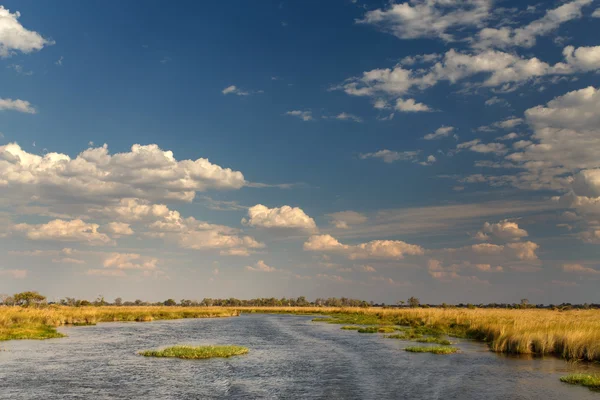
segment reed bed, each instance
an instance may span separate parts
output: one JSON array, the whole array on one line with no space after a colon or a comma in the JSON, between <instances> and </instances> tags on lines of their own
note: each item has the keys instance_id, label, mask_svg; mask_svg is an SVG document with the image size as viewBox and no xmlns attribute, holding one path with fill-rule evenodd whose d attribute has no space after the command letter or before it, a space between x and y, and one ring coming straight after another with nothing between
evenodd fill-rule
<instances>
[{"instance_id":1,"label":"reed bed","mask_svg":"<svg viewBox=\"0 0 600 400\"><path fill-rule=\"evenodd\" d=\"M189 359L227 358L248 353L248 348L241 346L226 345L218 346L196 346L178 345L159 350L148 350L139 352L139 354L148 357L161 357Z\"/></svg>"},{"instance_id":2,"label":"reed bed","mask_svg":"<svg viewBox=\"0 0 600 400\"><path fill-rule=\"evenodd\" d=\"M159 320L191 318L204 318L227 317L239 315L238 310L216 307L209 308L205 307L165 307L155 306L133 307L116 307L112 306L94 307L77 307L57 306L53 305L43 308L0 307L0 340L23 339L44 339L62 337L63 335L57 332L55 328L64 325L93 325L100 322L115 322L119 321L144 322Z\"/></svg>"},{"instance_id":3,"label":"reed bed","mask_svg":"<svg viewBox=\"0 0 600 400\"><path fill-rule=\"evenodd\" d=\"M427 328L453 337L466 337L487 342L492 350L496 352L518 354L553 355L570 360L600 361L600 310L579 310L559 311L544 309L479 309L445 308L404 308L396 309L362 308L294 307L270 308L269 307L236 308L243 312L309 313L330 315L329 323L372 325L398 325Z\"/></svg>"},{"instance_id":4,"label":"reed bed","mask_svg":"<svg viewBox=\"0 0 600 400\"><path fill-rule=\"evenodd\" d=\"M409 347L403 349L408 352L419 353L430 353L439 355L442 354L452 354L456 353L460 350L454 347L440 346L415 346Z\"/></svg>"}]
</instances>

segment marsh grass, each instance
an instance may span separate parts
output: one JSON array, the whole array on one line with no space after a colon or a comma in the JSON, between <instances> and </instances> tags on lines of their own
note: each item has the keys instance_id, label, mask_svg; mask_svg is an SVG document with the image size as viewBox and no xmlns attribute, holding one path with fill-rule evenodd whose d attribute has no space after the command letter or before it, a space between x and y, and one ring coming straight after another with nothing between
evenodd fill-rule
<instances>
[{"instance_id":1,"label":"marsh grass","mask_svg":"<svg viewBox=\"0 0 600 400\"><path fill-rule=\"evenodd\" d=\"M357 330L358 333L388 333L393 332L396 330L392 327L386 326L380 327L374 326L376 327L370 326L372 327L362 327Z\"/></svg>"},{"instance_id":2,"label":"marsh grass","mask_svg":"<svg viewBox=\"0 0 600 400\"><path fill-rule=\"evenodd\" d=\"M56 331L56 327L64 325L94 325L99 322L111 322L122 321L141 322L170 319L225 317L240 315L238 310L222 308L193 307L115 307L111 306L97 307L70 307L54 305L42 308L0 307L0 340L31 339L45 339L63 337L64 335Z\"/></svg>"},{"instance_id":3,"label":"marsh grass","mask_svg":"<svg viewBox=\"0 0 600 400\"><path fill-rule=\"evenodd\" d=\"M148 350L139 352L139 354L148 357L163 357L187 359L227 358L233 356L245 354L249 351L247 347L229 345L223 346L192 346L180 345L158 350Z\"/></svg>"},{"instance_id":4,"label":"marsh grass","mask_svg":"<svg viewBox=\"0 0 600 400\"><path fill-rule=\"evenodd\" d=\"M438 346L414 346L403 349L408 352L421 353L446 354L453 354L459 351L459 349L454 347Z\"/></svg>"},{"instance_id":5,"label":"marsh grass","mask_svg":"<svg viewBox=\"0 0 600 400\"><path fill-rule=\"evenodd\" d=\"M569 384L578 385L584 386L596 391L600 391L600 374L585 374L579 373L577 374L571 374L560 378L561 381Z\"/></svg>"},{"instance_id":6,"label":"marsh grass","mask_svg":"<svg viewBox=\"0 0 600 400\"><path fill-rule=\"evenodd\" d=\"M427 337L423 338L418 338L414 340L415 342L422 343L433 343L441 345L448 346L452 344L449 340L440 338L438 337Z\"/></svg>"},{"instance_id":7,"label":"marsh grass","mask_svg":"<svg viewBox=\"0 0 600 400\"><path fill-rule=\"evenodd\" d=\"M600 361L600 310L576 310L562 311L546 309L510 309L414 308L387 309L375 308L292 307L291 307L246 307L236 309L253 312L305 313L329 315L328 323L371 325L409 326L415 328L431 330L439 335L480 340L487 343L492 351L515 354L553 355L570 360Z\"/></svg>"},{"instance_id":8,"label":"marsh grass","mask_svg":"<svg viewBox=\"0 0 600 400\"><path fill-rule=\"evenodd\" d=\"M359 330L363 328L361 326L347 325L348 326L343 326L339 329L346 330Z\"/></svg>"}]
</instances>

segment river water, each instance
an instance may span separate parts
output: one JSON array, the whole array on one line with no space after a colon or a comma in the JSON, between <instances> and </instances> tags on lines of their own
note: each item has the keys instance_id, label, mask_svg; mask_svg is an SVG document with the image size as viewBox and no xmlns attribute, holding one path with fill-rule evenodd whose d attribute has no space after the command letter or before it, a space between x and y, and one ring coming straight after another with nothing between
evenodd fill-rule
<instances>
[{"instance_id":1,"label":"river water","mask_svg":"<svg viewBox=\"0 0 600 400\"><path fill-rule=\"evenodd\" d=\"M588 369L592 366L570 364L556 358L532 359L501 356L488 351L485 345L465 340L458 343L462 353L451 355L417 354L401 351L409 342L385 338L380 334L360 334L355 331L340 330L338 325L311 322L312 317L302 316L254 314L234 318L177 320L142 323L107 323L86 327L66 327L60 329L68 338L39 341L18 341L0 342L0 399L325 399L599 399L600 395L583 388L560 383L559 377L567 373ZM192 360L148 358L137 355L137 351L168 346L178 344L234 344L250 348L249 354L226 359Z\"/></svg>"}]
</instances>

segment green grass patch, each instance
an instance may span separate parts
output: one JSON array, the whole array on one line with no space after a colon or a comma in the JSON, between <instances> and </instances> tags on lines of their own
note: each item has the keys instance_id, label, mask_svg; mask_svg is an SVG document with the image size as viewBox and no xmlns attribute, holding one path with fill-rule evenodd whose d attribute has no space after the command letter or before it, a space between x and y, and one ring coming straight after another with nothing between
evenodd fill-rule
<instances>
[{"instance_id":1,"label":"green grass patch","mask_svg":"<svg viewBox=\"0 0 600 400\"><path fill-rule=\"evenodd\" d=\"M454 347L440 346L413 346L405 348L405 351L409 352L420 353L446 354L451 354L455 353L459 351L459 349Z\"/></svg>"},{"instance_id":2,"label":"green grass patch","mask_svg":"<svg viewBox=\"0 0 600 400\"><path fill-rule=\"evenodd\" d=\"M448 346L452 344L449 340L440 338L438 337L426 337L422 338L418 338L414 340L417 342L422 343L434 343L436 344Z\"/></svg>"},{"instance_id":3,"label":"green grass patch","mask_svg":"<svg viewBox=\"0 0 600 400\"><path fill-rule=\"evenodd\" d=\"M358 330L363 328L361 326L347 325L348 326L343 326L339 329L346 330Z\"/></svg>"},{"instance_id":4,"label":"green grass patch","mask_svg":"<svg viewBox=\"0 0 600 400\"><path fill-rule=\"evenodd\" d=\"M181 345L167 348L160 350L148 350L139 352L139 354L148 357L166 357L186 359L205 359L218 357L223 358L245 354L249 351L247 347L229 345L223 346L189 346Z\"/></svg>"},{"instance_id":5,"label":"green grass patch","mask_svg":"<svg viewBox=\"0 0 600 400\"><path fill-rule=\"evenodd\" d=\"M317 317L312 319L312 322L327 322L331 323L332 319L328 317Z\"/></svg>"},{"instance_id":6,"label":"green grass patch","mask_svg":"<svg viewBox=\"0 0 600 400\"><path fill-rule=\"evenodd\" d=\"M39 324L22 324L10 326L9 328L0 329L0 341L9 340L13 340L34 339L39 340L43 339L60 338L66 336L58 332L57 332L55 328L47 325Z\"/></svg>"},{"instance_id":7,"label":"green grass patch","mask_svg":"<svg viewBox=\"0 0 600 400\"><path fill-rule=\"evenodd\" d=\"M561 382L575 385L579 385L587 387L593 390L600 390L600 374L585 374L580 373L576 374L572 374L564 376L560 378Z\"/></svg>"},{"instance_id":8,"label":"green grass patch","mask_svg":"<svg viewBox=\"0 0 600 400\"><path fill-rule=\"evenodd\" d=\"M388 333L393 332L396 330L392 327L386 326L375 327L377 326L371 326L369 327L361 327L356 331L359 333Z\"/></svg>"}]
</instances>

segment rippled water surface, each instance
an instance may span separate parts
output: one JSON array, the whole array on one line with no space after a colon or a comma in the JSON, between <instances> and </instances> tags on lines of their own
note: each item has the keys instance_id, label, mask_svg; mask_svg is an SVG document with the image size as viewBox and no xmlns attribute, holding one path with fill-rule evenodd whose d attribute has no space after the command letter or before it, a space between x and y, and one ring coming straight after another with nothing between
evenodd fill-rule
<instances>
[{"instance_id":1,"label":"rippled water surface","mask_svg":"<svg viewBox=\"0 0 600 400\"><path fill-rule=\"evenodd\" d=\"M145 323L107 323L89 327L61 328L68 338L40 341L13 341L0 343L0 399L324 399L599 399L600 395L583 388L562 384L558 379L561 375L588 367L570 365L555 358L529 359L505 357L489 352L484 345L467 341L458 343L463 353L451 355L412 354L402 351L408 342L384 338L379 334L359 334L354 331L339 330L340 326L311 322L311 317L280 315L245 315L236 318L180 320ZM168 346L176 344L235 344L250 347L250 354L227 359L191 360L145 358L136 354L139 350Z\"/></svg>"}]
</instances>

